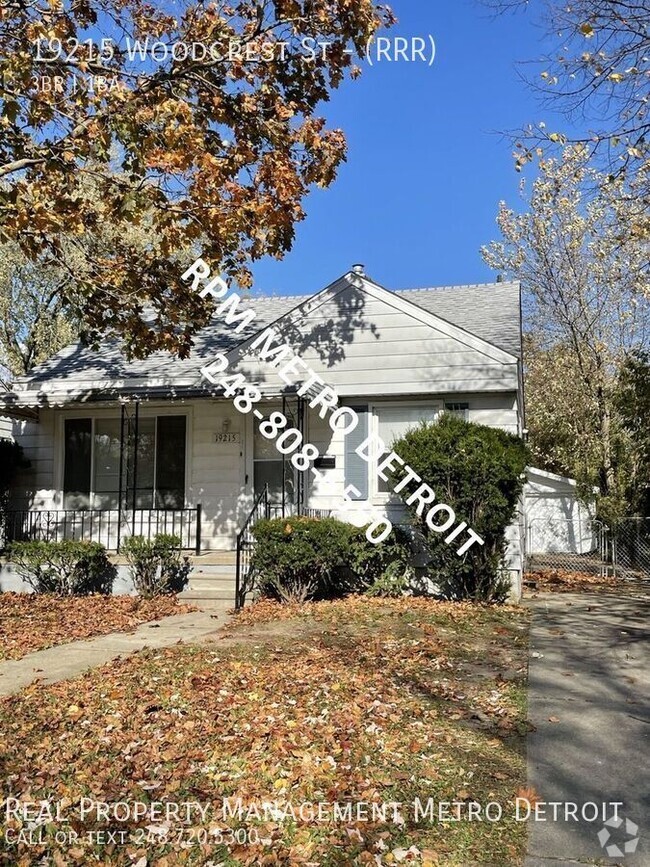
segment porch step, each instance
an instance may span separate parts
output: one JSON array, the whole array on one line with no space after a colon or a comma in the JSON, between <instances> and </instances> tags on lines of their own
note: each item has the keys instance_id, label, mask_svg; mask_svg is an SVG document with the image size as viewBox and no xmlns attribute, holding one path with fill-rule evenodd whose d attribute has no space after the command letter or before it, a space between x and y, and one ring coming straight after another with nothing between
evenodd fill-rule
<instances>
[{"instance_id":1,"label":"porch step","mask_svg":"<svg viewBox=\"0 0 650 867\"><path fill-rule=\"evenodd\" d=\"M231 578L234 582L236 571L234 565L228 564L204 564L194 563L190 577L223 578Z\"/></svg>"},{"instance_id":2,"label":"porch step","mask_svg":"<svg viewBox=\"0 0 650 867\"><path fill-rule=\"evenodd\" d=\"M177 598L181 601L201 603L213 603L222 605L229 608L235 608L235 595L234 590L228 593L224 593L212 591L186 591L179 594Z\"/></svg>"},{"instance_id":3,"label":"porch step","mask_svg":"<svg viewBox=\"0 0 650 867\"><path fill-rule=\"evenodd\" d=\"M203 577L190 574L188 589L211 590L225 589L234 591L235 587L235 576L217 576Z\"/></svg>"},{"instance_id":4,"label":"porch step","mask_svg":"<svg viewBox=\"0 0 650 867\"><path fill-rule=\"evenodd\" d=\"M235 573L232 567L222 566L212 566L210 572L196 569L191 573L188 586L179 596L184 599L207 600L219 600L230 601L234 606L235 596ZM212 569L225 570L212 572Z\"/></svg>"},{"instance_id":5,"label":"porch step","mask_svg":"<svg viewBox=\"0 0 650 867\"><path fill-rule=\"evenodd\" d=\"M229 565L234 568L236 564L236 551L214 550L216 551L207 551L200 554L190 554L189 558L195 569L202 568L206 566L223 565Z\"/></svg>"},{"instance_id":6,"label":"porch step","mask_svg":"<svg viewBox=\"0 0 650 867\"><path fill-rule=\"evenodd\" d=\"M194 554L189 556L192 567L187 588L180 594L180 598L188 601L205 602L212 602L234 606L235 600L236 568L236 551L229 551L218 550L204 552L198 555Z\"/></svg>"}]
</instances>

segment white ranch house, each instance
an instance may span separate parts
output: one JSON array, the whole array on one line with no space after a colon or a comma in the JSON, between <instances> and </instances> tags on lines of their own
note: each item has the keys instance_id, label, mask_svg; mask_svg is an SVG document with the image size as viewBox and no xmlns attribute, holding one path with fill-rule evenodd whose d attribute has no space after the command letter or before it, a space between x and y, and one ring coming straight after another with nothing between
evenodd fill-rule
<instances>
[{"instance_id":1,"label":"white ranch house","mask_svg":"<svg viewBox=\"0 0 650 867\"><path fill-rule=\"evenodd\" d=\"M315 295L283 297L251 296L245 303L256 310L256 321L238 334L219 317L198 335L191 357L180 361L160 352L142 360L127 361L115 340L106 340L99 352L75 343L15 383L13 392L0 397L0 412L12 419L12 433L32 463L15 487L6 531L15 538L93 538L116 550L122 537L132 533L177 532L197 558L194 586L197 595L210 595L211 587L233 597L236 538L267 484L274 513L337 513L345 486L352 482L361 492L351 509L373 508L399 524L405 514L399 498L381 485L353 449L353 438L335 434L307 395L297 397L298 382L288 386L269 362L261 363L250 343L271 323L297 356L362 417L362 430L378 433L387 443L422 419L433 420L443 411L456 412L473 421L523 435L520 287L511 282L395 291L386 290L356 267ZM229 358L228 374L241 373L264 394L259 406L265 417L275 410L283 411L322 456L317 465L330 484L327 494L310 473L297 473L275 447L258 433L259 422L252 413L242 414L199 371L220 352ZM515 596L519 595L522 564L522 521L511 528L508 560Z\"/></svg>"}]
</instances>

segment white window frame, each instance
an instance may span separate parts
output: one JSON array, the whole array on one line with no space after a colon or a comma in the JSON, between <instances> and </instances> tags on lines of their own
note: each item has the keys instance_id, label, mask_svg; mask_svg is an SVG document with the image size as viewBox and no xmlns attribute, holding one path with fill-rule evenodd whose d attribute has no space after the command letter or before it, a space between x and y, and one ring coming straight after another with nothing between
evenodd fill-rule
<instances>
[{"instance_id":1,"label":"white window frame","mask_svg":"<svg viewBox=\"0 0 650 867\"><path fill-rule=\"evenodd\" d=\"M56 499L60 501L60 509L65 508L64 476L65 470L65 421L75 419L91 419L91 487L94 483L95 439L96 420L101 419L115 419L120 420L121 416L118 408L117 416L114 408L95 410L91 412L79 410L60 412L57 426L58 446L55 452L57 465L55 474L57 495ZM184 509L193 508L192 501L191 466L192 422L192 413L190 408L165 406L157 408L149 406L145 409L140 405L139 419L169 415L182 416L186 419ZM96 491L90 490L88 509L92 510L97 508L94 503ZM155 476L155 454L154 456L154 480Z\"/></svg>"},{"instance_id":2,"label":"white window frame","mask_svg":"<svg viewBox=\"0 0 650 867\"><path fill-rule=\"evenodd\" d=\"M444 401L440 400L432 401L385 401L370 403L369 408L370 417L369 422L369 433L376 437L379 435L379 421L378 412L382 409L412 409L420 407L427 410L435 410L437 421L444 410ZM369 479L368 496L372 503L380 505L398 503L402 501L400 495L393 492L385 492L379 491L379 476L368 464ZM391 446L387 443L387 447Z\"/></svg>"}]
</instances>

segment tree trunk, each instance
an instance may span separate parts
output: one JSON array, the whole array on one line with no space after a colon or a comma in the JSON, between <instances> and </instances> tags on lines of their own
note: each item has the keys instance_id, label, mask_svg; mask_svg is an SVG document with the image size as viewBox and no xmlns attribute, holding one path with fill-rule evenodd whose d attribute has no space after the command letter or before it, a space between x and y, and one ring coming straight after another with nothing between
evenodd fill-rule
<instances>
[{"instance_id":1,"label":"tree trunk","mask_svg":"<svg viewBox=\"0 0 650 867\"><path fill-rule=\"evenodd\" d=\"M602 385L597 388L597 395L599 410L601 445L601 465L599 468L599 474L600 490L602 495L606 496L612 493L615 488L615 474L612 459L611 426L611 413L607 398Z\"/></svg>"}]
</instances>

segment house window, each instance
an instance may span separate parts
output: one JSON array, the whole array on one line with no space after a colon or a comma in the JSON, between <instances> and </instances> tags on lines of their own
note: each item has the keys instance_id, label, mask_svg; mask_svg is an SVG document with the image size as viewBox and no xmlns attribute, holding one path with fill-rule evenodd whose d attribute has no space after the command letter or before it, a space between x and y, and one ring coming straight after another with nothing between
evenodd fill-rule
<instances>
[{"instance_id":1,"label":"house window","mask_svg":"<svg viewBox=\"0 0 650 867\"><path fill-rule=\"evenodd\" d=\"M90 501L91 481L92 427L92 419L67 419L65 423L64 444L65 453L64 472L64 506L71 509L87 507Z\"/></svg>"},{"instance_id":2,"label":"house window","mask_svg":"<svg viewBox=\"0 0 650 867\"><path fill-rule=\"evenodd\" d=\"M120 481L120 419L96 419L94 423L92 466L92 497L89 501L95 509L114 509L118 507L118 500ZM75 460L75 455L66 454L66 464Z\"/></svg>"},{"instance_id":3,"label":"house window","mask_svg":"<svg viewBox=\"0 0 650 867\"><path fill-rule=\"evenodd\" d=\"M450 402L445 404L445 412L458 416L469 422L469 403L463 402Z\"/></svg>"},{"instance_id":4,"label":"house window","mask_svg":"<svg viewBox=\"0 0 650 867\"><path fill-rule=\"evenodd\" d=\"M156 418L156 453L154 495L155 508L183 508L185 495L186 443L186 416L163 415Z\"/></svg>"},{"instance_id":5,"label":"house window","mask_svg":"<svg viewBox=\"0 0 650 867\"><path fill-rule=\"evenodd\" d=\"M125 444L123 454L126 465L122 492L125 501L129 507L135 500L136 508L184 508L186 445L186 416L161 415L157 417L140 418L138 426L137 457ZM101 509L118 509L120 488L121 422L119 418L65 419L64 449L64 506L68 509L92 508Z\"/></svg>"},{"instance_id":6,"label":"house window","mask_svg":"<svg viewBox=\"0 0 650 867\"><path fill-rule=\"evenodd\" d=\"M432 422L436 420L440 410L440 406L430 405L374 405L373 412L377 434L390 450L393 443L404 435L407 431L417 427L423 422ZM372 475L376 477L376 493L381 494L388 494L392 490L390 483L382 479L372 471Z\"/></svg>"}]
</instances>

